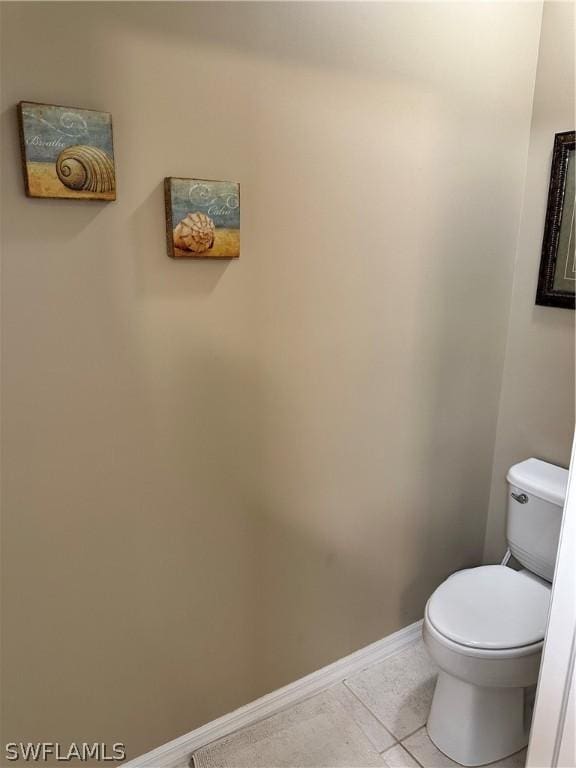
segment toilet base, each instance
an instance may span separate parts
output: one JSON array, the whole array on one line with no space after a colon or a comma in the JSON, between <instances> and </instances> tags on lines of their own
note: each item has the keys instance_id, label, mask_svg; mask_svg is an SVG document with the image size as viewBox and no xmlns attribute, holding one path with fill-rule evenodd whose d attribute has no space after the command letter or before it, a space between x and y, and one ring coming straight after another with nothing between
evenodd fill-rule
<instances>
[{"instance_id":1,"label":"toilet base","mask_svg":"<svg viewBox=\"0 0 576 768\"><path fill-rule=\"evenodd\" d=\"M530 721L525 712L525 689L513 687L501 688L479 686L468 683L440 670L427 725L428 734L433 743L448 757L464 766L479 766L499 760L520 750L528 744Z\"/></svg>"}]
</instances>

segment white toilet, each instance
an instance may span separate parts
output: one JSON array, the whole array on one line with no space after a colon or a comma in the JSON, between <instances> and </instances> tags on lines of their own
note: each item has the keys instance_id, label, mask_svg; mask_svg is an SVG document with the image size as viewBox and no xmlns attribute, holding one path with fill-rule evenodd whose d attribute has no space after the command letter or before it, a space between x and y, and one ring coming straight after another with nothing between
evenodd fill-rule
<instances>
[{"instance_id":1,"label":"white toilet","mask_svg":"<svg viewBox=\"0 0 576 768\"><path fill-rule=\"evenodd\" d=\"M507 476L509 486L507 535L510 552L524 568L518 571L504 565L483 566L458 572L449 577L431 596L426 607L423 632L424 642L440 670L427 725L429 737L445 755L465 766L485 765L521 750L528 742L534 687L537 681L549 607L551 587L559 537L568 473L565 469L531 458L512 467Z\"/></svg>"}]
</instances>

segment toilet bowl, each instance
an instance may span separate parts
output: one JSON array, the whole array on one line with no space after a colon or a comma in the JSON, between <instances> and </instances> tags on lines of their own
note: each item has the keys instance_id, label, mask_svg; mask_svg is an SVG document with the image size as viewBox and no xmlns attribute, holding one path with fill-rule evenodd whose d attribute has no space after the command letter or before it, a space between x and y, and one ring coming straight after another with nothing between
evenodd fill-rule
<instances>
[{"instance_id":1,"label":"toilet bowl","mask_svg":"<svg viewBox=\"0 0 576 768\"><path fill-rule=\"evenodd\" d=\"M504 566L485 566L455 573L432 595L426 607L423 632L428 651L440 670L427 727L430 738L440 750L462 765L475 766L493 762L522 749L528 742L532 693L537 680L550 598L550 585L526 571L517 572Z\"/></svg>"},{"instance_id":2,"label":"toilet bowl","mask_svg":"<svg viewBox=\"0 0 576 768\"><path fill-rule=\"evenodd\" d=\"M567 482L568 471L537 459L529 459L512 467L507 476L509 487L507 530L509 552L523 569L515 570L505 565L482 566L453 573L432 595L426 606L422 636L431 656L440 669L427 724L429 737L442 753L463 766L478 766L497 761L522 749L528 742L533 701L548 618L552 580Z\"/></svg>"}]
</instances>

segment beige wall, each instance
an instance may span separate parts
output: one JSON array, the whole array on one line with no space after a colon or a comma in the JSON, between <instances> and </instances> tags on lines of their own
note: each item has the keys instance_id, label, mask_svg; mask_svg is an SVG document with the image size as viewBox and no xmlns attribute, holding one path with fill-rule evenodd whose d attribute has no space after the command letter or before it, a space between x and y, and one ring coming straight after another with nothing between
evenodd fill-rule
<instances>
[{"instance_id":1,"label":"beige wall","mask_svg":"<svg viewBox=\"0 0 576 768\"><path fill-rule=\"evenodd\" d=\"M574 426L574 311L563 309L535 306L534 301L540 260L554 133L575 129L574 38L574 7L573 3L547 2L544 7L530 140L525 192L514 277L511 311L494 457L494 465L485 546L485 560L494 562L501 559L506 547L505 532L507 495L505 476L509 467L520 460L533 456L568 467Z\"/></svg>"},{"instance_id":2,"label":"beige wall","mask_svg":"<svg viewBox=\"0 0 576 768\"><path fill-rule=\"evenodd\" d=\"M133 756L420 618L427 596L450 571L481 560L514 257L526 159L541 10L538 4L215 4L21 3L2 7L4 554L5 737L12 740L124 740ZM30 200L23 197L14 105L20 98L111 110L114 120L119 196L115 204ZM175 263L165 256L162 179L166 174L238 179L242 185L242 256L234 263ZM568 314L542 309L542 325L566 321Z\"/></svg>"}]
</instances>

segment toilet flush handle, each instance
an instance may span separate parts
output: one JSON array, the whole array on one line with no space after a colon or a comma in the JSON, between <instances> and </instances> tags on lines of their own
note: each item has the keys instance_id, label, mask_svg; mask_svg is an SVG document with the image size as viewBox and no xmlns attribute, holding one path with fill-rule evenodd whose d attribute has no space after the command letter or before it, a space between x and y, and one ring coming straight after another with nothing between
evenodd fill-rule
<instances>
[{"instance_id":1,"label":"toilet flush handle","mask_svg":"<svg viewBox=\"0 0 576 768\"><path fill-rule=\"evenodd\" d=\"M518 503L522 504L526 504L529 500L528 496L524 493L517 494L513 492L512 491L511 495Z\"/></svg>"}]
</instances>

